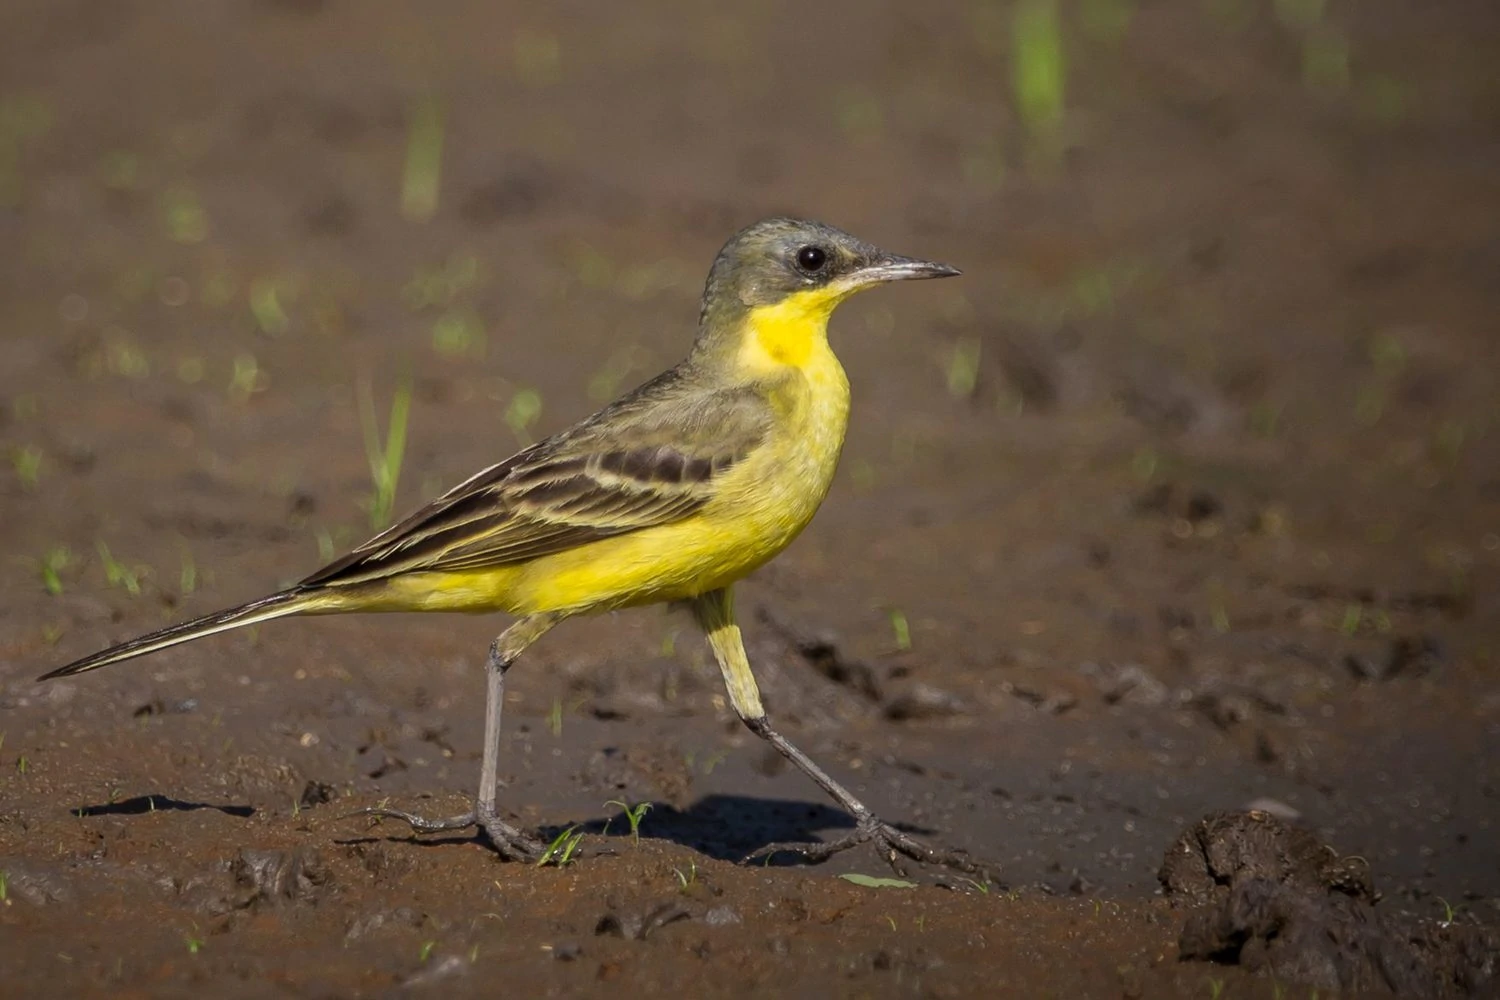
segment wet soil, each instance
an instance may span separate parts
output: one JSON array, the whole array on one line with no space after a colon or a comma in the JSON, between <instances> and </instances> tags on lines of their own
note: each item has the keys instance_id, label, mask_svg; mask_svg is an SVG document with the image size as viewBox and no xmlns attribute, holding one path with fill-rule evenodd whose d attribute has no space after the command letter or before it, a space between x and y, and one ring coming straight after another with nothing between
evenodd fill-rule
<instances>
[{"instance_id":1,"label":"wet soil","mask_svg":"<svg viewBox=\"0 0 1500 1000\"><path fill-rule=\"evenodd\" d=\"M1493 70L1500 18L1492 3L1334 3L1310 23L1290 3L1065 4L1066 115L1055 129L1028 123L1014 93L1010 4L428 6L307 0L103 4L9 0L0 37L0 662L0 965L5 995L567 995L666 987L701 995L1329 996L1408 989L1358 962L1434 961L1415 991L1485 996L1484 946L1500 917L1500 339L1500 95ZM954 262L964 278L865 295L840 309L832 335L854 385L856 409L839 481L809 532L740 591L749 650L777 725L890 820L995 864L993 885L912 870L913 888L854 884L839 875L891 876L869 852L815 866L734 864L764 843L838 836L850 822L736 722L690 622L655 609L572 623L544 639L509 675L502 809L543 836L583 831L579 857L561 869L508 864L464 836L418 839L344 814L384 802L429 813L461 812L478 776L483 650L502 622L435 615L279 622L45 686L34 675L111 642L296 580L370 531L359 387L369 385L382 418L403 378L414 387L398 507L413 505L671 363L687 348L703 272L730 231L774 211L819 216L894 250ZM1235 878L1239 827L1196 827L1206 814L1253 808L1304 831L1273 857L1335 859L1313 876ZM411 121L443 137L436 209L402 193ZM1164 891L1157 872L1193 844L1203 891ZM1353 920L1337 954L1291 950ZM634 840L619 803L653 802Z\"/></svg>"}]
</instances>

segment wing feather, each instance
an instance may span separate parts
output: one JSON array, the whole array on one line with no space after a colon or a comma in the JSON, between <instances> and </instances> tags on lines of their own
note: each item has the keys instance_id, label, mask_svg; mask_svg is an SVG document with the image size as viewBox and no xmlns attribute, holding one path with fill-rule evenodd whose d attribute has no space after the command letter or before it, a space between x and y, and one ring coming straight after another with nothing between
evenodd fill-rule
<instances>
[{"instance_id":1,"label":"wing feather","mask_svg":"<svg viewBox=\"0 0 1500 1000\"><path fill-rule=\"evenodd\" d=\"M752 390L708 391L693 388L674 370L572 429L540 443L479 474L303 581L303 586L342 585L385 578L404 572L476 571L521 563L605 538L677 521L702 508L715 497L725 475L765 438L771 413L763 395Z\"/></svg>"}]
</instances>

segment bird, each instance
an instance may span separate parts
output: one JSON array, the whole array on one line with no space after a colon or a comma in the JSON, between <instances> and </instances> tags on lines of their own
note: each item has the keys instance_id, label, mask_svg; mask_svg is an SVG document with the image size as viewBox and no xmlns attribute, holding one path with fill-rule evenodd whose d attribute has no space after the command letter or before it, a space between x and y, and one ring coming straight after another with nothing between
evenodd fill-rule
<instances>
[{"instance_id":1,"label":"bird","mask_svg":"<svg viewBox=\"0 0 1500 1000\"><path fill-rule=\"evenodd\" d=\"M121 643L46 673L40 680L75 675L235 628L289 616L373 612L503 612L516 618L490 645L486 665L486 712L479 786L469 811L434 819L381 805L358 814L406 822L415 835L475 828L504 860L539 859L546 849L532 836L509 823L498 812L500 734L506 672L533 643L567 618L657 603L686 605L702 629L740 721L825 791L854 821L850 834L828 841L767 844L745 860L793 851L811 863L868 843L898 872L906 860L969 872L979 870L966 853L935 848L884 821L770 724L735 617L734 584L781 552L809 524L831 487L844 441L851 403L849 381L828 340L828 319L839 304L858 292L889 282L957 276L955 266L890 253L823 222L777 217L753 223L730 237L712 263L701 300L696 336L685 359L582 421L483 470L288 589Z\"/></svg>"}]
</instances>

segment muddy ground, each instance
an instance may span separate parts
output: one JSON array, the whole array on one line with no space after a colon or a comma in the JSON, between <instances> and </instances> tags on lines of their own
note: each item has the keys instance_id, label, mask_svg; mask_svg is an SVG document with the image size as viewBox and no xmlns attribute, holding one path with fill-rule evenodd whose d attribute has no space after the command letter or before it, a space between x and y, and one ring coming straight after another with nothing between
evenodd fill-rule
<instances>
[{"instance_id":1,"label":"muddy ground","mask_svg":"<svg viewBox=\"0 0 1500 1000\"><path fill-rule=\"evenodd\" d=\"M7 1L0 34L0 753L0 991L9 996L559 995L668 988L694 995L1307 996L1326 975L1253 973L1228 950L1178 936L1211 912L1162 895L1156 872L1180 833L1211 811L1257 805L1366 863L1381 915L1431 938L1500 923L1500 338L1499 10L1491 3L1063 3L1067 87L1059 118L1045 86L1015 98L1018 32L1010 3L410 5L329 0ZM381 417L405 378L414 389L397 507L413 505L671 363L687 348L703 273L730 231L776 211L819 216L890 248L963 266L962 280L883 290L842 307L833 334L856 391L853 426L834 492L806 535L741 589L747 637L774 720L886 816L995 864L993 885L912 872L917 888L865 888L839 874L890 875L867 851L814 867L737 868L733 860L765 842L837 836L848 821L737 724L689 622L657 609L574 623L547 637L510 674L502 807L530 829L585 831L579 859L560 869L501 863L479 843L340 817L381 801L432 812L461 810L478 774L482 653L501 622L431 615L280 622L43 687L33 676L99 646L296 580L370 531L359 385L369 385ZM633 841L618 803L653 802ZM1450 975L1430 991L1481 994L1485 986ZM1025 47L1046 75L1046 32Z\"/></svg>"}]
</instances>

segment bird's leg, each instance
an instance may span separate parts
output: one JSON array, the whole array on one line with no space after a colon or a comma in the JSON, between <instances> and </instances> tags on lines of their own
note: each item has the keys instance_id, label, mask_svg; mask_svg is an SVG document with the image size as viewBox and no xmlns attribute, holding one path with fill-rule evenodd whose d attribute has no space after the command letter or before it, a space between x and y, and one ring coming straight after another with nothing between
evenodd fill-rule
<instances>
[{"instance_id":1,"label":"bird's leg","mask_svg":"<svg viewBox=\"0 0 1500 1000\"><path fill-rule=\"evenodd\" d=\"M816 783L856 820L854 832L835 841L816 843L775 843L761 847L743 860L747 862L781 852L795 852L813 861L822 861L839 852L866 843L873 843L881 857L899 874L905 875L900 859L904 857L921 863L942 865L966 873L984 873L965 853L935 849L881 821L870 809L773 728L766 716L734 616L732 593L726 588L697 597L692 604L695 617L705 632L721 671L733 706L744 724Z\"/></svg>"},{"instance_id":2,"label":"bird's leg","mask_svg":"<svg viewBox=\"0 0 1500 1000\"><path fill-rule=\"evenodd\" d=\"M466 813L444 818L426 818L404 811L381 807L368 808L351 814L402 820L417 834L461 830L476 826L482 829L499 854L509 859L538 858L545 849L542 844L499 818L496 809L499 781L498 770L505 673L525 649L565 617L554 613L527 617L515 623L491 643L487 664L486 718L480 784L473 809Z\"/></svg>"}]
</instances>

